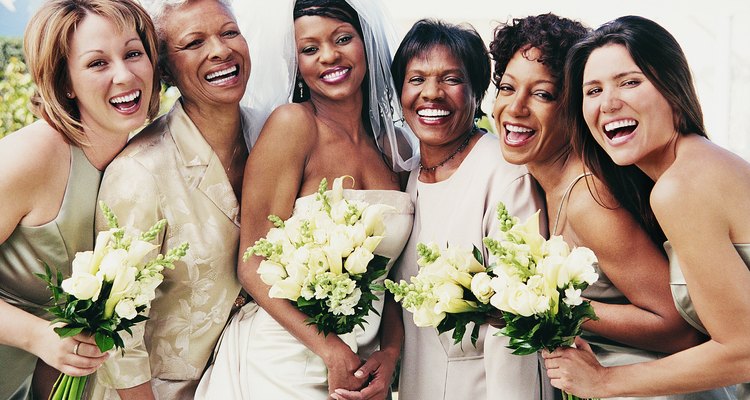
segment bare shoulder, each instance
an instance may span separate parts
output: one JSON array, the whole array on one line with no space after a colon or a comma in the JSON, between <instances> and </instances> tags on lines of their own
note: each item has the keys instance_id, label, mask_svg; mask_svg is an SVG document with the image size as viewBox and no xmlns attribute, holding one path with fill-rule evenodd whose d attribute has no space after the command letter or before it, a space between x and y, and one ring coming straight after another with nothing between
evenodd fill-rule
<instances>
[{"instance_id":1,"label":"bare shoulder","mask_svg":"<svg viewBox=\"0 0 750 400\"><path fill-rule=\"evenodd\" d=\"M23 177L22 181L29 182L39 178L44 178L60 170L67 170L66 166L69 164L70 155L69 146L64 136L42 121L37 121L3 138L0 142L0 168L6 177L16 180L12 177Z\"/></svg>"},{"instance_id":2,"label":"bare shoulder","mask_svg":"<svg viewBox=\"0 0 750 400\"><path fill-rule=\"evenodd\" d=\"M317 133L317 127L315 114L309 105L303 104L290 103L281 106L275 109L271 114L262 129L259 140L267 141L269 140L287 142L296 142L309 143Z\"/></svg>"},{"instance_id":3,"label":"bare shoulder","mask_svg":"<svg viewBox=\"0 0 750 400\"><path fill-rule=\"evenodd\" d=\"M597 235L608 230L611 225L623 217L619 211L627 213L619 204L603 182L593 176L587 176L579 181L571 190L570 196L566 206L567 222L578 236L587 237L589 233Z\"/></svg>"}]
</instances>

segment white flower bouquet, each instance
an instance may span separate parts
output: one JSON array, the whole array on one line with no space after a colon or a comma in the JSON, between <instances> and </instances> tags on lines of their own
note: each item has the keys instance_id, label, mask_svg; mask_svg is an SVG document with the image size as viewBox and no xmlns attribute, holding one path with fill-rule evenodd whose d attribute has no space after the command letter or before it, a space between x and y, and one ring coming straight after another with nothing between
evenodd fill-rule
<instances>
[{"instance_id":1,"label":"white flower bouquet","mask_svg":"<svg viewBox=\"0 0 750 400\"><path fill-rule=\"evenodd\" d=\"M108 221L110 229L97 234L94 250L77 253L72 263L72 276L64 280L61 272L53 274L49 266L45 264L45 274L38 274L46 283L52 294L53 306L47 309L55 318L52 323L63 322L64 326L53 328L60 337L71 337L83 332L92 334L100 351L105 352L115 347L124 350L124 343L118 332L125 331L132 334L130 327L149 318L141 314L155 297L155 289L163 280L163 268L174 268L174 263L187 253L188 246L187 242L171 250L166 255L160 254L150 260L145 257L158 247L151 243L165 226L166 220L159 221L146 232L139 234L128 228L120 227L116 217L102 201L100 206ZM54 387L49 399L80 399L83 395L87 377L72 377L61 373Z\"/></svg>"},{"instance_id":2,"label":"white flower bouquet","mask_svg":"<svg viewBox=\"0 0 750 400\"><path fill-rule=\"evenodd\" d=\"M558 347L573 345L575 337L581 334L581 325L587 320L597 318L589 301L582 299L581 292L599 278L594 266L598 259L589 248L577 247L571 250L561 236L553 236L547 241L539 232L539 211L521 225L517 218L510 215L504 205L500 203L497 211L502 230L496 238L485 238L484 242L490 254L496 258L492 268L491 286L494 292L490 300L491 305L502 311L506 325L498 333L509 337L509 348L517 355L531 354L543 349L551 351ZM577 399L574 395L564 394L565 399Z\"/></svg>"},{"instance_id":3,"label":"white flower bouquet","mask_svg":"<svg viewBox=\"0 0 750 400\"><path fill-rule=\"evenodd\" d=\"M394 295L394 299L401 302L403 307L413 313L414 324L420 327L434 327L441 333L453 330L452 338L456 344L461 342L470 322L474 323L471 335L472 344L476 345L480 327L487 319L487 314L492 308L489 304L492 291L490 284L491 280L484 265L481 252L475 247L471 249L458 246L450 246L441 252L434 243L427 244L419 243L417 247L419 271L409 282L403 281L396 283L389 280L385 281L386 288Z\"/></svg>"},{"instance_id":4,"label":"white flower bouquet","mask_svg":"<svg viewBox=\"0 0 750 400\"><path fill-rule=\"evenodd\" d=\"M363 326L366 317L370 311L377 312L371 303L378 298L374 293L385 289L373 282L385 274L388 258L374 254L376 248L382 240L384 231L383 214L393 208L387 205L371 204L363 201L343 199L343 182L346 176L334 179L332 190L327 191L327 179L322 180L314 200L305 207L295 210L295 214L285 221L274 215L268 216L274 225L265 237L259 240L245 251L243 259L256 255L264 258L257 270L263 282L270 286L269 297L288 299L309 317L306 322L317 326L318 330L325 335L330 333L343 334L351 332L356 325Z\"/></svg>"}]
</instances>

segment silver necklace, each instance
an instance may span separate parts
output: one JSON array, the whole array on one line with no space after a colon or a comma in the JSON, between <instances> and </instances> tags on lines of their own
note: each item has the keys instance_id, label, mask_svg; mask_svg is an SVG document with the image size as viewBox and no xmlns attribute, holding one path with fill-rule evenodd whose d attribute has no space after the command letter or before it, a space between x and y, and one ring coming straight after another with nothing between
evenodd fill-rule
<instances>
[{"instance_id":1,"label":"silver necklace","mask_svg":"<svg viewBox=\"0 0 750 400\"><path fill-rule=\"evenodd\" d=\"M464 141L446 158L437 164L431 167L425 167L420 160L419 166L420 170L426 172L434 172L438 168L442 166L449 161L454 158L454 157L465 149L474 133L475 133L475 129L472 129L467 135Z\"/></svg>"}]
</instances>

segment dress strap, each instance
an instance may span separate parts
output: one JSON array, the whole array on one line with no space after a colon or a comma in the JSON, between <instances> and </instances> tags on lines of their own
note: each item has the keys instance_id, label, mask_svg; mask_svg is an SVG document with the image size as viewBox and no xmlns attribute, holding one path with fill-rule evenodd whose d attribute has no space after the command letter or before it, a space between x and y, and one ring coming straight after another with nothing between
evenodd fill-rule
<instances>
[{"instance_id":1,"label":"dress strap","mask_svg":"<svg viewBox=\"0 0 750 400\"><path fill-rule=\"evenodd\" d=\"M557 229L561 214L566 200L569 196L575 184L583 178L593 174L590 172L585 172L573 179L566 189L561 200L555 220L552 231L549 233L552 235L557 235Z\"/></svg>"}]
</instances>

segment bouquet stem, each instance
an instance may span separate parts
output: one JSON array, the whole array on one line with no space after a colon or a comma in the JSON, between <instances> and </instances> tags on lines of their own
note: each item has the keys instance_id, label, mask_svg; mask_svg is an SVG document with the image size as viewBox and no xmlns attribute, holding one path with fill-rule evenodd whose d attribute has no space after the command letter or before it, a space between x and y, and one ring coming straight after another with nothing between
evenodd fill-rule
<instances>
[{"instance_id":1,"label":"bouquet stem","mask_svg":"<svg viewBox=\"0 0 750 400\"><path fill-rule=\"evenodd\" d=\"M572 394L562 391L562 399L565 400L598 400L600 399L588 398L581 398Z\"/></svg>"},{"instance_id":2,"label":"bouquet stem","mask_svg":"<svg viewBox=\"0 0 750 400\"><path fill-rule=\"evenodd\" d=\"M88 376L74 377L61 373L55 383L48 400L81 400L84 394L84 390L87 382Z\"/></svg>"}]
</instances>

